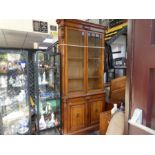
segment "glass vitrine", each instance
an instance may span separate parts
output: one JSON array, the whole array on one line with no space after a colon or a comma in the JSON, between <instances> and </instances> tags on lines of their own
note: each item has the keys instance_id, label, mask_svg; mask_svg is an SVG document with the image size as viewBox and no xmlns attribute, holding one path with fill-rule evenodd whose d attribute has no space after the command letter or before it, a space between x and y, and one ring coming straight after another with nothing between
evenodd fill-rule
<instances>
[{"instance_id":1,"label":"glass vitrine","mask_svg":"<svg viewBox=\"0 0 155 155\"><path fill-rule=\"evenodd\" d=\"M68 45L67 44L67 49L68 69L68 93L71 93L84 91L84 32L82 31L77 30L73 29L68 29L67 37L67 41Z\"/></svg>"},{"instance_id":2,"label":"glass vitrine","mask_svg":"<svg viewBox=\"0 0 155 155\"><path fill-rule=\"evenodd\" d=\"M102 67L102 52L103 54L102 49L102 44L101 40L102 38L101 34L99 34L88 32L88 91L99 89L100 89L104 86L102 86L103 82L102 80L103 80L102 69L103 65Z\"/></svg>"},{"instance_id":3,"label":"glass vitrine","mask_svg":"<svg viewBox=\"0 0 155 155\"><path fill-rule=\"evenodd\" d=\"M9 135L22 134L29 134L30 132L30 111L28 99L29 99L28 82L28 52L26 51L22 51L0 50L0 124L1 134Z\"/></svg>"},{"instance_id":4,"label":"glass vitrine","mask_svg":"<svg viewBox=\"0 0 155 155\"><path fill-rule=\"evenodd\" d=\"M61 122L61 109L60 90L60 55L56 53L52 53L48 52L37 51L35 57L35 69L36 75L35 73L36 96L36 100L37 120L37 124L38 130L39 132L48 129L60 126Z\"/></svg>"}]
</instances>

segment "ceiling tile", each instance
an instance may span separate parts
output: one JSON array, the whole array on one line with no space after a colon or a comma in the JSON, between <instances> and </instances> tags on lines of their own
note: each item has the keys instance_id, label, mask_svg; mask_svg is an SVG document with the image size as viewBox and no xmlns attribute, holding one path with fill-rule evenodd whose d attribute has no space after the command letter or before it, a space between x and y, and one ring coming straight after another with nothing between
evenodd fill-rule
<instances>
[{"instance_id":1,"label":"ceiling tile","mask_svg":"<svg viewBox=\"0 0 155 155\"><path fill-rule=\"evenodd\" d=\"M37 42L39 46L48 47L52 45L49 43L43 43L43 40L46 38L53 38L48 34L44 34L28 32L18 31L2 29L0 31L0 47L5 47L12 48L10 47L16 48L20 48L33 49L33 43L36 42ZM3 34L4 32L4 36Z\"/></svg>"},{"instance_id":2,"label":"ceiling tile","mask_svg":"<svg viewBox=\"0 0 155 155\"><path fill-rule=\"evenodd\" d=\"M6 40L8 43L9 45L9 42L15 42L13 41L23 43L25 39L27 32L23 32L10 30L4 30L4 33Z\"/></svg>"}]
</instances>

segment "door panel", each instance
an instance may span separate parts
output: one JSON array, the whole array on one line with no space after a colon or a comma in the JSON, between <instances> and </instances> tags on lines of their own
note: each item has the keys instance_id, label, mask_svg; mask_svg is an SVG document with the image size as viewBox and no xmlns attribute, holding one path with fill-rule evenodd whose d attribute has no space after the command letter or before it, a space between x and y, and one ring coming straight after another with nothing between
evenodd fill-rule
<instances>
[{"instance_id":1,"label":"door panel","mask_svg":"<svg viewBox=\"0 0 155 155\"><path fill-rule=\"evenodd\" d=\"M128 64L130 63L131 65L129 69L130 71L128 74L128 81L130 89L129 91L130 93L129 98L130 108L130 112L129 110L130 117L132 116L135 109L135 108L139 108L143 110L143 125L144 125L150 128L155 129L155 120L154 122L155 116L155 90L154 86L155 82L155 48L154 44L155 26L155 20L132 20L129 24L129 29L132 30L129 34L129 57ZM146 134L146 132L143 132L138 129L136 129L130 125L129 128L129 134Z\"/></svg>"},{"instance_id":2,"label":"door panel","mask_svg":"<svg viewBox=\"0 0 155 155\"><path fill-rule=\"evenodd\" d=\"M68 105L68 109L69 127L68 125L69 132L78 130L84 128L86 124L86 103L84 101L78 100L73 100L69 102Z\"/></svg>"},{"instance_id":3,"label":"door panel","mask_svg":"<svg viewBox=\"0 0 155 155\"><path fill-rule=\"evenodd\" d=\"M75 105L77 106L72 106L70 110L71 110L71 130L76 130L80 128L84 127L85 122L84 121L84 105Z\"/></svg>"},{"instance_id":4,"label":"door panel","mask_svg":"<svg viewBox=\"0 0 155 155\"><path fill-rule=\"evenodd\" d=\"M100 114L103 110L103 101L94 101L90 103L90 123L93 124L98 123L99 122L99 118Z\"/></svg>"}]
</instances>

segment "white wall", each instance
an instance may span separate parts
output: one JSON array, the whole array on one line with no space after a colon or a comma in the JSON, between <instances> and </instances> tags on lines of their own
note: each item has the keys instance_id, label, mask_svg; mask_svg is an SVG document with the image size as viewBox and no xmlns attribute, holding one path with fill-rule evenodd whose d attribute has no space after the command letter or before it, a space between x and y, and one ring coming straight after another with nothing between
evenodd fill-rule
<instances>
[{"instance_id":1,"label":"white wall","mask_svg":"<svg viewBox=\"0 0 155 155\"><path fill-rule=\"evenodd\" d=\"M120 51L121 51L121 53L115 54L113 54L113 58L115 59L116 58L122 57L126 57L126 36L122 35L112 43L111 46L113 52Z\"/></svg>"},{"instance_id":2,"label":"white wall","mask_svg":"<svg viewBox=\"0 0 155 155\"><path fill-rule=\"evenodd\" d=\"M48 19L32 19L34 20L30 19L26 19L22 20L24 19L19 20L19 19L17 20L16 18L15 20L11 19L10 20L6 19L8 20L0 20L0 29L16 30L19 31L34 32L33 29L33 20L44 21L44 22L48 22L48 33L50 33L50 25L56 25L57 27L56 19L50 19L52 20ZM39 33L38 31L37 33Z\"/></svg>"}]
</instances>

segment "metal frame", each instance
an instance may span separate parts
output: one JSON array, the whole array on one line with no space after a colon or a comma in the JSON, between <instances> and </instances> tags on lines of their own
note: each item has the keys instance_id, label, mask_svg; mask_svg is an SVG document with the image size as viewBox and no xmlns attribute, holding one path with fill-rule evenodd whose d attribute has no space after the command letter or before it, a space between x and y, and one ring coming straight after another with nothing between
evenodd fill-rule
<instances>
[{"instance_id":1,"label":"metal frame","mask_svg":"<svg viewBox=\"0 0 155 155\"><path fill-rule=\"evenodd\" d=\"M120 30L113 36L111 36L113 37L105 42L110 45L111 44L121 35L125 32L127 31L127 26L124 27Z\"/></svg>"}]
</instances>

